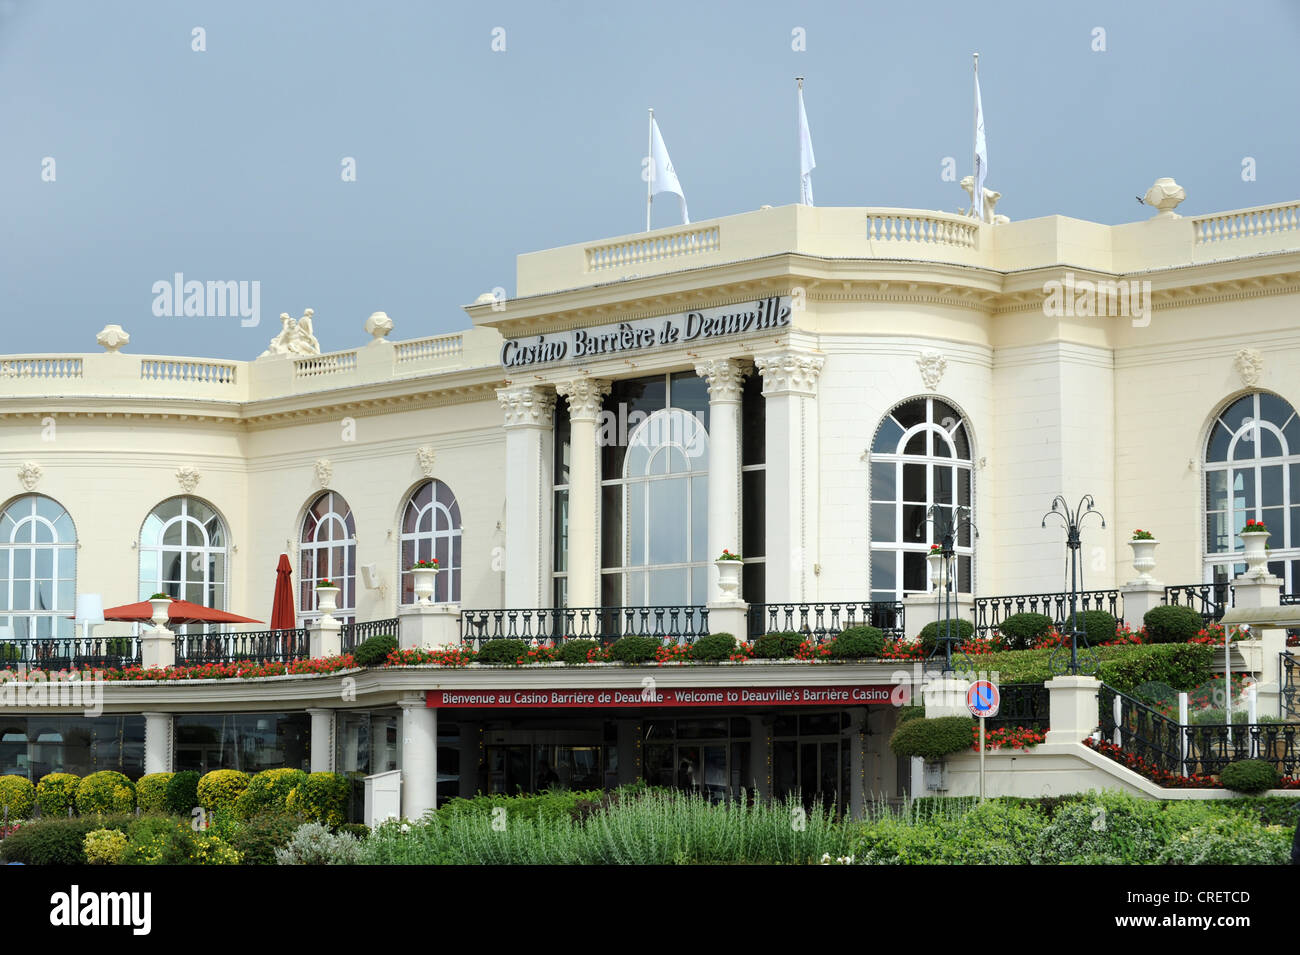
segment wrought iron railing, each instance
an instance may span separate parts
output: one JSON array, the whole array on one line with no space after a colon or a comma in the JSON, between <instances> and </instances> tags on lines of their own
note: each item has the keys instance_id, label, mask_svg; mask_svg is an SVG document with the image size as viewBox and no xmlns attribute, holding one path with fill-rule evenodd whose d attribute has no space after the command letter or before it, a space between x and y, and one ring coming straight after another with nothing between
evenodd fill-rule
<instances>
[{"instance_id":1,"label":"wrought iron railing","mask_svg":"<svg viewBox=\"0 0 1300 955\"><path fill-rule=\"evenodd\" d=\"M1279 667L1280 683L1280 716L1285 719L1300 719L1300 658L1284 650L1280 655Z\"/></svg>"},{"instance_id":2,"label":"wrought iron railing","mask_svg":"<svg viewBox=\"0 0 1300 955\"><path fill-rule=\"evenodd\" d=\"M1002 621L1013 614L1028 612L1049 616L1058 627L1064 626L1070 615L1070 592L1058 592L1008 596L975 597L973 611L975 631L978 636L988 636L990 631L996 630ZM1082 591L1077 592L1076 608L1080 613L1091 610L1104 610L1122 622L1123 618L1122 599L1117 589Z\"/></svg>"},{"instance_id":3,"label":"wrought iron railing","mask_svg":"<svg viewBox=\"0 0 1300 955\"><path fill-rule=\"evenodd\" d=\"M399 638L399 622L397 618L363 622L356 622L344 624L341 631L341 652L345 654L353 652L358 646L372 637L382 635L390 635L395 638Z\"/></svg>"},{"instance_id":4,"label":"wrought iron railing","mask_svg":"<svg viewBox=\"0 0 1300 955\"><path fill-rule=\"evenodd\" d=\"M112 637L32 638L13 638L0 641L0 670L19 666L53 671L71 669L107 669L124 667L140 663L140 645L137 638L129 636Z\"/></svg>"},{"instance_id":5,"label":"wrought iron railing","mask_svg":"<svg viewBox=\"0 0 1300 955\"><path fill-rule=\"evenodd\" d=\"M1046 729L1050 724L1050 695L1045 685L1041 683L1013 684L999 684L1000 702L997 716L986 719L986 728L1009 728Z\"/></svg>"},{"instance_id":6,"label":"wrought iron railing","mask_svg":"<svg viewBox=\"0 0 1300 955\"><path fill-rule=\"evenodd\" d=\"M1103 683L1099 690L1099 728L1103 741L1112 743L1140 759L1149 767L1183 776L1183 726L1151 707L1131 698Z\"/></svg>"},{"instance_id":7,"label":"wrought iron railing","mask_svg":"<svg viewBox=\"0 0 1300 955\"><path fill-rule=\"evenodd\" d=\"M1246 759L1259 760L1272 764L1283 776L1295 777L1300 771L1300 723L1235 723L1230 727L1223 724L1201 724L1182 727L1186 742L1185 769L1183 775L1199 774L1217 776L1228 763Z\"/></svg>"},{"instance_id":8,"label":"wrought iron railing","mask_svg":"<svg viewBox=\"0 0 1300 955\"><path fill-rule=\"evenodd\" d=\"M176 666L188 666L211 663L229 663L247 660L259 662L286 662L309 658L309 637L307 628L221 633L177 634L176 639Z\"/></svg>"},{"instance_id":9,"label":"wrought iron railing","mask_svg":"<svg viewBox=\"0 0 1300 955\"><path fill-rule=\"evenodd\" d=\"M568 639L592 639L607 643L625 636L655 636L690 643L709 633L707 606L680 606L549 608L462 610L459 618L462 643L499 639L515 639L559 642Z\"/></svg>"},{"instance_id":10,"label":"wrought iron railing","mask_svg":"<svg viewBox=\"0 0 1300 955\"><path fill-rule=\"evenodd\" d=\"M1219 620L1228 608L1232 606L1235 589L1231 583L1224 581L1220 582L1168 586L1164 587L1164 603L1168 605L1183 605L1191 607L1199 611L1206 624Z\"/></svg>"},{"instance_id":11,"label":"wrought iron railing","mask_svg":"<svg viewBox=\"0 0 1300 955\"><path fill-rule=\"evenodd\" d=\"M751 640L766 633L799 632L821 639L835 636L847 628L866 625L878 628L890 636L902 638L905 634L904 604L900 601L879 601L875 602L831 602L751 604L748 609L748 636Z\"/></svg>"}]
</instances>

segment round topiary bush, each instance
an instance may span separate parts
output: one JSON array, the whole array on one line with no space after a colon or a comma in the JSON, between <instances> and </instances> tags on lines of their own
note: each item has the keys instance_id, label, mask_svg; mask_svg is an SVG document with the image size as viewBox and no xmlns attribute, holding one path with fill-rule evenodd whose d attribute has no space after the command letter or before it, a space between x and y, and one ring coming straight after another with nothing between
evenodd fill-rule
<instances>
[{"instance_id":1,"label":"round topiary bush","mask_svg":"<svg viewBox=\"0 0 1300 955\"><path fill-rule=\"evenodd\" d=\"M560 659L567 664L583 664L598 661L600 652L600 645L598 641L587 639L570 639L562 642L559 647L558 654Z\"/></svg>"},{"instance_id":2,"label":"round topiary bush","mask_svg":"<svg viewBox=\"0 0 1300 955\"><path fill-rule=\"evenodd\" d=\"M36 788L36 803L40 810L42 816L66 816L75 803L77 790L81 780L77 775L65 773L52 773L40 778Z\"/></svg>"},{"instance_id":3,"label":"round topiary bush","mask_svg":"<svg viewBox=\"0 0 1300 955\"><path fill-rule=\"evenodd\" d=\"M949 625L949 621L940 621L927 624L920 632L919 639L923 650L926 655L933 653L936 648L939 635L945 632ZM971 621L959 618L950 621L951 627L955 642L953 647L971 638L974 633L974 625Z\"/></svg>"},{"instance_id":4,"label":"round topiary bush","mask_svg":"<svg viewBox=\"0 0 1300 955\"><path fill-rule=\"evenodd\" d=\"M1115 639L1118 622L1116 618L1108 612L1100 610L1087 610L1078 613L1078 617L1080 628L1086 631L1086 638L1089 646L1097 646Z\"/></svg>"},{"instance_id":5,"label":"round topiary bush","mask_svg":"<svg viewBox=\"0 0 1300 955\"><path fill-rule=\"evenodd\" d=\"M125 833L115 829L102 828L87 833L83 841L86 863L92 865L116 865L120 863L127 849L128 841Z\"/></svg>"},{"instance_id":6,"label":"round topiary bush","mask_svg":"<svg viewBox=\"0 0 1300 955\"><path fill-rule=\"evenodd\" d=\"M294 787L306 780L307 774L300 770L291 768L277 768L259 772L252 777L246 790L237 797L234 806L236 814L243 819L249 819L260 814L285 812L287 797Z\"/></svg>"},{"instance_id":7,"label":"round topiary bush","mask_svg":"<svg viewBox=\"0 0 1300 955\"><path fill-rule=\"evenodd\" d=\"M0 820L6 811L8 820L25 819L30 816L35 805L36 789L32 782L24 776L7 775L0 777Z\"/></svg>"},{"instance_id":8,"label":"round topiary bush","mask_svg":"<svg viewBox=\"0 0 1300 955\"><path fill-rule=\"evenodd\" d=\"M197 786L198 804L209 811L220 811L233 809L238 799L250 785L250 777L241 770L213 770L201 777Z\"/></svg>"},{"instance_id":9,"label":"round topiary bush","mask_svg":"<svg viewBox=\"0 0 1300 955\"><path fill-rule=\"evenodd\" d=\"M189 816L194 808L199 805L197 789L202 774L196 771L183 771L174 774L165 786L165 808L167 812L178 815Z\"/></svg>"},{"instance_id":10,"label":"round topiary bush","mask_svg":"<svg viewBox=\"0 0 1300 955\"><path fill-rule=\"evenodd\" d=\"M609 656L611 660L627 663L640 663L655 659L656 652L661 645L657 638L642 636L625 636L614 642L609 649Z\"/></svg>"},{"instance_id":11,"label":"round topiary bush","mask_svg":"<svg viewBox=\"0 0 1300 955\"><path fill-rule=\"evenodd\" d=\"M397 639L391 634L381 634L370 637L354 649L353 657L360 666L370 667L383 665L387 660L389 654L398 647Z\"/></svg>"},{"instance_id":12,"label":"round topiary bush","mask_svg":"<svg viewBox=\"0 0 1300 955\"><path fill-rule=\"evenodd\" d=\"M690 658L697 661L708 662L715 662L729 660L736 650L736 639L731 633L715 633L699 637L690 648Z\"/></svg>"},{"instance_id":13,"label":"round topiary bush","mask_svg":"<svg viewBox=\"0 0 1300 955\"><path fill-rule=\"evenodd\" d=\"M143 775L136 783L136 792L137 804L142 812L148 812L161 813L167 811L166 793L168 785L175 774L168 772Z\"/></svg>"},{"instance_id":14,"label":"round topiary bush","mask_svg":"<svg viewBox=\"0 0 1300 955\"><path fill-rule=\"evenodd\" d=\"M1185 642L1196 636L1204 626L1201 614L1193 608L1179 605L1164 605L1151 608L1145 614L1143 620L1150 643L1178 643Z\"/></svg>"},{"instance_id":15,"label":"round topiary bush","mask_svg":"<svg viewBox=\"0 0 1300 955\"><path fill-rule=\"evenodd\" d=\"M1225 787L1249 795L1256 795L1276 787L1279 782L1279 774L1273 765L1260 760L1247 759L1233 762L1224 767L1220 774L1220 782Z\"/></svg>"},{"instance_id":16,"label":"round topiary bush","mask_svg":"<svg viewBox=\"0 0 1300 955\"><path fill-rule=\"evenodd\" d=\"M880 656L884 646L884 634L882 630L869 626L859 626L846 629L830 643L830 653L833 658L842 659L859 659Z\"/></svg>"},{"instance_id":17,"label":"round topiary bush","mask_svg":"<svg viewBox=\"0 0 1300 955\"><path fill-rule=\"evenodd\" d=\"M914 719L924 718L925 712L924 706L916 705L907 705L899 708L896 725L901 725Z\"/></svg>"},{"instance_id":18,"label":"round topiary bush","mask_svg":"<svg viewBox=\"0 0 1300 955\"><path fill-rule=\"evenodd\" d=\"M135 786L128 777L119 772L107 770L93 773L81 780L77 790L75 802L77 811L82 815L113 813L128 813L134 809L136 800Z\"/></svg>"},{"instance_id":19,"label":"round topiary bush","mask_svg":"<svg viewBox=\"0 0 1300 955\"><path fill-rule=\"evenodd\" d=\"M948 755L970 749L973 744L972 729L975 724L973 717L949 716L934 718L915 718L899 725L890 740L890 747L896 755L903 757L918 757L929 760L940 759Z\"/></svg>"},{"instance_id":20,"label":"round topiary bush","mask_svg":"<svg viewBox=\"0 0 1300 955\"><path fill-rule=\"evenodd\" d=\"M805 638L803 634L793 631L766 633L757 637L753 644L753 657L765 659L778 659L791 658L795 656L795 652Z\"/></svg>"},{"instance_id":21,"label":"round topiary bush","mask_svg":"<svg viewBox=\"0 0 1300 955\"><path fill-rule=\"evenodd\" d=\"M316 772L308 775L289 792L286 802L286 809L304 818L330 826L338 826L345 823L351 786L347 777L341 774L328 772Z\"/></svg>"},{"instance_id":22,"label":"round topiary bush","mask_svg":"<svg viewBox=\"0 0 1300 955\"><path fill-rule=\"evenodd\" d=\"M1044 614L1028 612L1009 615L999 624L997 629L1006 642L1009 650L1028 650L1053 627L1054 623L1051 617Z\"/></svg>"},{"instance_id":23,"label":"round topiary bush","mask_svg":"<svg viewBox=\"0 0 1300 955\"><path fill-rule=\"evenodd\" d=\"M481 642L481 648L476 657L476 662L490 664L517 664L521 659L526 659L530 644L522 640L514 639L495 639Z\"/></svg>"}]
</instances>

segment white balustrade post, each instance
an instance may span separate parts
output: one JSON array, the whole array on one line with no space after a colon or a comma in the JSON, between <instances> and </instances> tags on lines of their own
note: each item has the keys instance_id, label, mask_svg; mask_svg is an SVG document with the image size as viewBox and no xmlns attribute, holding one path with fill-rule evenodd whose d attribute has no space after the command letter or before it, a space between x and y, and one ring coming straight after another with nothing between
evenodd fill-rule
<instances>
[{"instance_id":1,"label":"white balustrade post","mask_svg":"<svg viewBox=\"0 0 1300 955\"><path fill-rule=\"evenodd\" d=\"M599 566L598 498L600 461L597 452L597 422L604 398L611 390L611 382L583 377L561 382L556 385L557 393L568 400L570 415L570 458L567 569L567 606L583 608L599 606L598 570Z\"/></svg>"},{"instance_id":2,"label":"white balustrade post","mask_svg":"<svg viewBox=\"0 0 1300 955\"><path fill-rule=\"evenodd\" d=\"M1088 676L1065 675L1056 677L1046 683L1049 694L1049 729L1045 737L1045 743L1078 743L1089 737L1098 727L1098 691L1101 684L1096 678Z\"/></svg>"},{"instance_id":3,"label":"white balustrade post","mask_svg":"<svg viewBox=\"0 0 1300 955\"><path fill-rule=\"evenodd\" d=\"M1187 692L1179 692L1179 714L1180 756L1180 775L1187 776L1187 735L1186 728L1189 723L1188 696Z\"/></svg>"}]
</instances>

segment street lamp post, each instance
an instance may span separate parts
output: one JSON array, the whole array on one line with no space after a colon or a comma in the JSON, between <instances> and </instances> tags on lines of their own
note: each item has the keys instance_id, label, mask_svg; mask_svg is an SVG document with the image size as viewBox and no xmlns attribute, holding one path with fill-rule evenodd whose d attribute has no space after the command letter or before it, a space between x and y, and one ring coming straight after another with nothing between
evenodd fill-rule
<instances>
[{"instance_id":1,"label":"street lamp post","mask_svg":"<svg viewBox=\"0 0 1300 955\"><path fill-rule=\"evenodd\" d=\"M1073 676L1079 674L1078 647L1078 638L1081 634L1078 627L1077 608L1079 573L1078 561L1081 544L1081 526L1084 519L1094 514L1100 519L1101 527L1105 527L1104 516L1094 508L1094 500L1091 494L1084 494L1077 506L1072 511L1062 495L1058 494L1052 502L1051 510L1043 516L1042 527L1046 527L1046 518L1054 515L1061 518L1067 532L1067 559L1070 577L1069 603L1070 607L1070 624L1069 633L1071 640L1069 671Z\"/></svg>"},{"instance_id":2,"label":"street lamp post","mask_svg":"<svg viewBox=\"0 0 1300 955\"><path fill-rule=\"evenodd\" d=\"M943 505L933 505L928 508L925 523L933 524L939 541L939 553L942 557L941 570L936 586L938 590L937 601L937 619L943 619L943 636L938 638L944 645L944 673L952 672L953 613L955 602L956 574L956 536L963 527L970 529L975 539L979 537L978 531L970 517L971 510L968 506L951 507ZM922 536L922 529L918 528L917 536Z\"/></svg>"}]
</instances>

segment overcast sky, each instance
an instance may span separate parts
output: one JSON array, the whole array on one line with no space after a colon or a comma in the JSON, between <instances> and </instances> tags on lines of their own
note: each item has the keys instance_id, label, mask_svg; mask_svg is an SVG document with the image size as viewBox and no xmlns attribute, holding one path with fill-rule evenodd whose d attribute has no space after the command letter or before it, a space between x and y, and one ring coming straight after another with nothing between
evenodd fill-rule
<instances>
[{"instance_id":1,"label":"overcast sky","mask_svg":"<svg viewBox=\"0 0 1300 955\"><path fill-rule=\"evenodd\" d=\"M327 352L367 342L362 324L371 311L387 311L397 340L457 330L470 323L460 306L498 285L514 296L515 254L642 229L647 107L653 106L696 221L798 200L793 77L801 75L818 166L813 178L818 205L895 206L956 211L967 197L942 177L944 157L954 157L958 178L970 173L972 125L971 55L978 49L989 155L989 187L1004 193L998 211L1017 219L1059 214L1116 224L1150 215L1135 200L1158 176L1174 176L1188 193L1180 212L1194 214L1300 198L1299 5L1295 0L1065 3L999 2L551 2L499 3L0 0L0 310L7 354L98 351L93 336L108 322L125 326L135 353L253 358L278 330L278 313L315 309L315 333ZM237 317L156 317L153 286L179 272L188 280L260 282L260 325L246 328ZM676 202L656 201L655 226L677 223ZM1255 179L1242 179L1245 158L1254 159ZM343 179L347 159L355 161L355 182Z\"/></svg>"}]
</instances>

